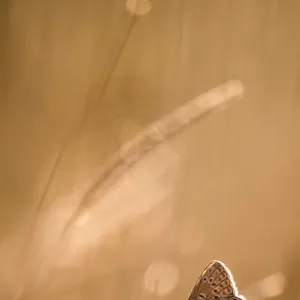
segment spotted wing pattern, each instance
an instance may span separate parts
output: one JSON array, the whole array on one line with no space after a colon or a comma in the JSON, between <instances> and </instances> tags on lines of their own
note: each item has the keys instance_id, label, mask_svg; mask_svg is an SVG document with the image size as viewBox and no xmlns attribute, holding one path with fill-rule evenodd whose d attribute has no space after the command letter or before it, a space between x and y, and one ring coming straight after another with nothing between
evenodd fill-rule
<instances>
[{"instance_id":1,"label":"spotted wing pattern","mask_svg":"<svg viewBox=\"0 0 300 300\"><path fill-rule=\"evenodd\" d=\"M205 269L197 281L189 296L188 300L240 300L244 299L243 297L238 295L238 292L234 281L230 271L222 262L216 260L211 262Z\"/></svg>"}]
</instances>

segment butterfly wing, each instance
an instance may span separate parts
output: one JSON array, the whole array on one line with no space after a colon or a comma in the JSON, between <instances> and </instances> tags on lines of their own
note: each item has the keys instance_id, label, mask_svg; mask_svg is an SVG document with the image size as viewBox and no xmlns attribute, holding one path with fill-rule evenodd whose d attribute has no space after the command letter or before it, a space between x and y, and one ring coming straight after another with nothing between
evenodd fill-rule
<instances>
[{"instance_id":1,"label":"butterfly wing","mask_svg":"<svg viewBox=\"0 0 300 300\"><path fill-rule=\"evenodd\" d=\"M238 292L230 271L222 262L218 261L212 261L205 269L197 281L189 296L188 300L212 300L216 299L225 300L232 300L243 299L238 297Z\"/></svg>"}]
</instances>

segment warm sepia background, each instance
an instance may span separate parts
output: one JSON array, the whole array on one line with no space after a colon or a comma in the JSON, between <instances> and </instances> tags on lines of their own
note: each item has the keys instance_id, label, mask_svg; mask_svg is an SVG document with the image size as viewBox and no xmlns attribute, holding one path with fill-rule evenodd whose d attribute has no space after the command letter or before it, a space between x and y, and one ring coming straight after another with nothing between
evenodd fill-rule
<instances>
[{"instance_id":1,"label":"warm sepia background","mask_svg":"<svg viewBox=\"0 0 300 300\"><path fill-rule=\"evenodd\" d=\"M300 300L300 256L300 84L299 77L300 55L300 2L295 0L139 0L44 0L1 0L0 15L0 106L0 217L0 299L62 299L66 300L97 299L162 299L185 300L199 274L211 259L223 260L232 271L240 291L250 299L272 299ZM70 236L60 239L66 223L91 180L99 175L108 158L145 126L189 100L229 79L240 79L247 89L243 100L230 103L226 110L217 111L153 152L127 179L125 186L114 185L110 199L98 197L100 208L92 213L93 219L86 213L81 213Z\"/></svg>"}]
</instances>

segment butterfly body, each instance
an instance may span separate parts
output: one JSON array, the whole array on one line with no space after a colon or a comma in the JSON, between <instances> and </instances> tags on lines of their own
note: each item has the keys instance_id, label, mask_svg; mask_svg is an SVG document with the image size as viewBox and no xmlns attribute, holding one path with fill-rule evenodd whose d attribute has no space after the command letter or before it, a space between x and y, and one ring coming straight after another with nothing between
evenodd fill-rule
<instances>
[{"instance_id":1,"label":"butterfly body","mask_svg":"<svg viewBox=\"0 0 300 300\"><path fill-rule=\"evenodd\" d=\"M190 294L188 300L245 300L243 296L238 295L238 291L230 271L222 262L214 260L208 265L198 279Z\"/></svg>"}]
</instances>

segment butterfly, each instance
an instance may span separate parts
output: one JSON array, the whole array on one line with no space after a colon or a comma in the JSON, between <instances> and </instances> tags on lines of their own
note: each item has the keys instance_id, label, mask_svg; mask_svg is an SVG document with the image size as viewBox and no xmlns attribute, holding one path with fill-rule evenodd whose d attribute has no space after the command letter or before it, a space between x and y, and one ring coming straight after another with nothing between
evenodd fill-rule
<instances>
[{"instance_id":1,"label":"butterfly","mask_svg":"<svg viewBox=\"0 0 300 300\"><path fill-rule=\"evenodd\" d=\"M198 279L189 296L188 300L246 300L243 296L239 295L237 288L230 271L222 262L215 260L210 262Z\"/></svg>"}]
</instances>

